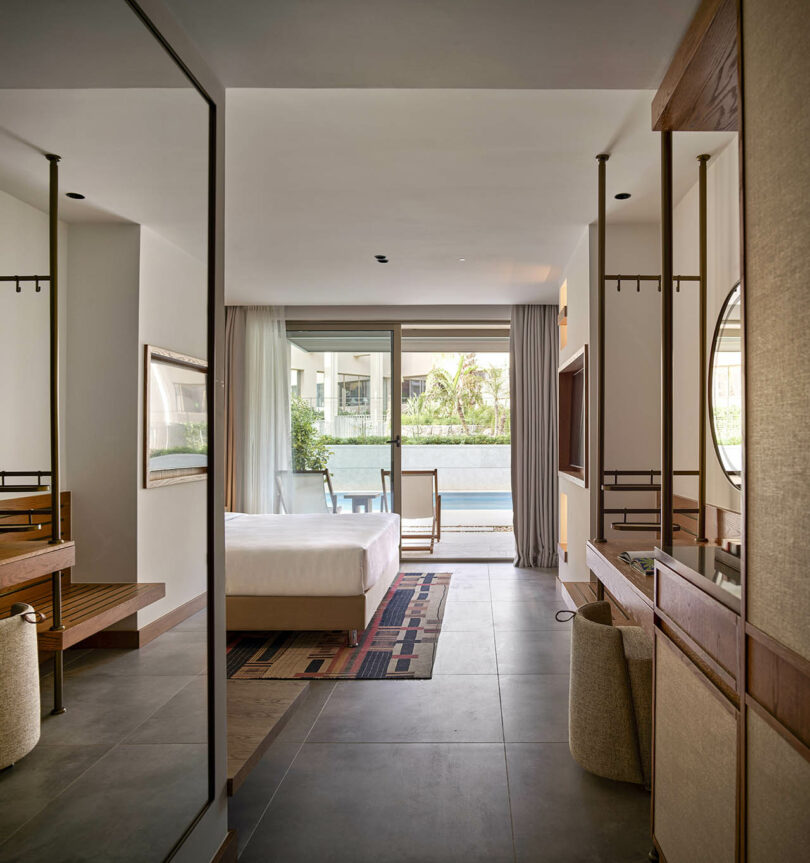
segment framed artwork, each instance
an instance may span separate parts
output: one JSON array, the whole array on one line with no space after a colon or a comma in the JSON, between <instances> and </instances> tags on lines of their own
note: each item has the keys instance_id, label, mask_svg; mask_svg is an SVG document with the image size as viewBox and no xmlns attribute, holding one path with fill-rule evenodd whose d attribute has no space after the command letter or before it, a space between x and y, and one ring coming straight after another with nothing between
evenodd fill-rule
<instances>
[{"instance_id":1,"label":"framed artwork","mask_svg":"<svg viewBox=\"0 0 810 863\"><path fill-rule=\"evenodd\" d=\"M153 346L145 344L143 472L145 488L206 479L208 467L208 444L207 361Z\"/></svg>"}]
</instances>

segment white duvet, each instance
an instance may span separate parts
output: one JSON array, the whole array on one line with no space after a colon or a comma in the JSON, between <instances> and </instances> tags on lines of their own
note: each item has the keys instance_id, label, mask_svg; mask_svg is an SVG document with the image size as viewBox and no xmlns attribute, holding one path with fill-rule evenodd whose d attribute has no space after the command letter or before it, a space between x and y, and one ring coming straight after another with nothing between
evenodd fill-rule
<instances>
[{"instance_id":1,"label":"white duvet","mask_svg":"<svg viewBox=\"0 0 810 863\"><path fill-rule=\"evenodd\" d=\"M261 515L227 513L225 526L226 594L231 595L303 596L353 596L362 594L377 581L398 553L400 528L398 515L389 513Z\"/></svg>"}]
</instances>

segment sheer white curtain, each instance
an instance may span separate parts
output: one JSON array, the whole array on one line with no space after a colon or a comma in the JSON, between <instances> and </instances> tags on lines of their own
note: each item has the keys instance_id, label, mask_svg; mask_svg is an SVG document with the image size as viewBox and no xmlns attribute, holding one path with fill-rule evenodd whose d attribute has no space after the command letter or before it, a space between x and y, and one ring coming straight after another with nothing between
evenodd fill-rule
<instances>
[{"instance_id":1,"label":"sheer white curtain","mask_svg":"<svg viewBox=\"0 0 810 863\"><path fill-rule=\"evenodd\" d=\"M283 307L245 307L242 457L240 461L241 473L241 509L248 513L281 513L281 495L289 501L289 489L291 464L290 415L290 350L286 335Z\"/></svg>"}]
</instances>

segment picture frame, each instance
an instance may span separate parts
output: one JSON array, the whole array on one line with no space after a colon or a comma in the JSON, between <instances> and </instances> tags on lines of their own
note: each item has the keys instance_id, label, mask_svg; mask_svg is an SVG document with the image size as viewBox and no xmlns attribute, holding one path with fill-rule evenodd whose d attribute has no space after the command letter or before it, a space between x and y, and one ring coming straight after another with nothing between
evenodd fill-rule
<instances>
[{"instance_id":1,"label":"picture frame","mask_svg":"<svg viewBox=\"0 0 810 863\"><path fill-rule=\"evenodd\" d=\"M208 432L207 387L208 365L206 360L147 344L144 348L143 471L143 488L150 488L207 479L208 470Z\"/></svg>"}]
</instances>

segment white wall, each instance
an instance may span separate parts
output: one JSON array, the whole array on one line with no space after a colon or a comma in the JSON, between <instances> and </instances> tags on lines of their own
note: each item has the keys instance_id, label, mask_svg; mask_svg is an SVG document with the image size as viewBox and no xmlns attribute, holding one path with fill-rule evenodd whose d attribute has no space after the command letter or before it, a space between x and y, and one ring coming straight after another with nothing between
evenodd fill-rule
<instances>
[{"instance_id":1,"label":"white wall","mask_svg":"<svg viewBox=\"0 0 810 863\"><path fill-rule=\"evenodd\" d=\"M138 627L143 626L206 591L206 481L196 481L147 489L143 487L142 464L143 400L139 397L136 403L138 407L137 438L138 471L137 502L138 581L161 581L166 583L166 597L138 612ZM140 240L139 314L137 374L132 373L140 395L143 391L143 345L149 344L200 358L207 357L206 266L146 227L142 228Z\"/></svg>"},{"instance_id":2,"label":"white wall","mask_svg":"<svg viewBox=\"0 0 810 863\"><path fill-rule=\"evenodd\" d=\"M13 283L0 283L0 390L0 470L50 469L49 405L49 294L47 284L36 294L33 283L24 283L22 292L18 294ZM49 239L47 214L0 191L0 275L25 275L49 273ZM64 318L67 293L67 279L65 274L67 229L61 222L59 228L60 254L60 330L64 335ZM68 465L63 440L62 453L62 487L67 488ZM66 344L62 337L61 397L64 405L65 356ZM20 496L12 493L0 497Z\"/></svg>"},{"instance_id":3,"label":"white wall","mask_svg":"<svg viewBox=\"0 0 810 863\"><path fill-rule=\"evenodd\" d=\"M660 464L660 296L653 282L644 283L638 293L633 283L625 282L618 293L614 282L606 285L605 304L605 467L629 470L657 469ZM599 480L596 475L596 373L597 284L596 225L586 231L564 273L567 289L568 319L568 343L559 356L561 365L587 342L589 350L589 486L586 490L566 477L560 477L560 489L568 497L568 561L560 564L560 579L566 581L588 580L584 544L596 534L596 497ZM660 234L658 224L619 224L606 227L606 273L655 273L660 271ZM654 494L607 493L605 497L605 508L655 507ZM619 539L639 549L653 548L654 533L620 533L609 528L610 522L622 520L620 516L605 516L605 538ZM627 518L654 521L654 516Z\"/></svg>"},{"instance_id":4,"label":"white wall","mask_svg":"<svg viewBox=\"0 0 810 863\"><path fill-rule=\"evenodd\" d=\"M707 359L709 355L716 321L727 295L740 278L738 142L736 138L707 164L707 238L708 260L707 298ZM679 300L676 295L674 326L674 419L675 467L698 467L699 373L699 309L697 285L693 284L682 289ZM675 271L679 273L697 275L699 271L698 186L697 181L674 208L673 238ZM741 507L740 494L727 479L717 458L707 420L706 449L707 458L706 487L708 503L739 512ZM675 492L697 498L697 481L676 478Z\"/></svg>"},{"instance_id":5,"label":"white wall","mask_svg":"<svg viewBox=\"0 0 810 863\"><path fill-rule=\"evenodd\" d=\"M643 283L639 292L634 285L624 282L619 293L614 284L606 284L605 297L606 314L605 377L605 468L642 469L660 468L660 295L654 282ZM606 274L635 273L655 274L660 272L660 230L657 224L608 226L606 233ZM656 507L653 493L606 492L605 509L629 506ZM620 533L609 528L611 521L621 521L621 516L605 516L606 539L621 539L640 549L652 549L655 537L653 533ZM594 291L596 287L595 229L593 225L592 230L594 268L592 272ZM629 516L628 520L656 520L655 516Z\"/></svg>"},{"instance_id":6,"label":"white wall","mask_svg":"<svg viewBox=\"0 0 810 863\"><path fill-rule=\"evenodd\" d=\"M140 248L140 227L132 225L73 224L69 228L67 270L71 289L66 318L67 331L65 440L71 472L68 487L73 493L73 525L77 551L73 580L88 582L132 582L137 580L137 519L135 485L137 479L138 389L138 279Z\"/></svg>"}]
</instances>

